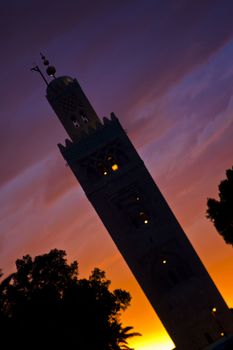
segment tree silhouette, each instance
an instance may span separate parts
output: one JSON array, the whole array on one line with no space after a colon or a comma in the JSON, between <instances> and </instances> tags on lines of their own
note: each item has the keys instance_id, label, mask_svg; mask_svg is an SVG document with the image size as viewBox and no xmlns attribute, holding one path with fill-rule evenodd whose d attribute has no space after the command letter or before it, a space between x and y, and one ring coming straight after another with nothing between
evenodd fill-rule
<instances>
[{"instance_id":1,"label":"tree silhouette","mask_svg":"<svg viewBox=\"0 0 233 350\"><path fill-rule=\"evenodd\" d=\"M207 199L207 217L213 222L215 227L221 236L222 235L226 243L233 245L233 166L232 169L226 170L226 179L220 182L219 187L218 185L219 191L219 201L211 198Z\"/></svg>"},{"instance_id":2,"label":"tree silhouette","mask_svg":"<svg viewBox=\"0 0 233 350\"><path fill-rule=\"evenodd\" d=\"M139 333L129 333L133 327L123 327L120 321L121 312L129 306L131 298L129 293L118 288L112 292L109 289L110 281L106 279L104 271L95 268L88 279L78 279L78 265L76 261L68 265L65 251L55 249L46 254L37 257L33 260L29 254L16 261L16 272L9 276L0 283L0 314L1 344L10 344L11 348L38 349L77 349L110 350L129 349L127 345L127 339L132 336L139 335Z\"/></svg>"}]
</instances>

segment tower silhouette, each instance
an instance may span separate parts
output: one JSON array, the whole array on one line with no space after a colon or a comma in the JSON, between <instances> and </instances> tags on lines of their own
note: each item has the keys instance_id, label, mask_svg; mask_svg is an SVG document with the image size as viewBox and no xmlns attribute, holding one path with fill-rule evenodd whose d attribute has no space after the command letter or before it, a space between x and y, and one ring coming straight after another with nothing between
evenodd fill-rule
<instances>
[{"instance_id":1,"label":"tower silhouette","mask_svg":"<svg viewBox=\"0 0 233 350\"><path fill-rule=\"evenodd\" d=\"M82 90L77 80L67 76L55 78L53 70L54 79L47 85L47 99L64 127L70 138L65 141L65 146L58 144L62 155L68 164L115 243L165 327L176 346L178 350L198 350L203 349L223 336L233 333L233 318L227 306L178 222L145 166L116 116L112 112L110 118L99 118Z\"/></svg>"}]
</instances>

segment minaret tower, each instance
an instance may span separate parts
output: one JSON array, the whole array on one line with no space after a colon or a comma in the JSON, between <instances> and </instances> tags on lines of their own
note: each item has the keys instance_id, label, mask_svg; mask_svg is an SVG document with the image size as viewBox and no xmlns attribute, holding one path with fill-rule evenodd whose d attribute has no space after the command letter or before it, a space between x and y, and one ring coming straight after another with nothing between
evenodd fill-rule
<instances>
[{"instance_id":1,"label":"minaret tower","mask_svg":"<svg viewBox=\"0 0 233 350\"><path fill-rule=\"evenodd\" d=\"M55 71L49 66L47 70L54 79L47 85L47 98L49 102L69 136L64 145L58 145L62 155L82 187L88 199L93 206L156 312L175 344L178 350L199 350L204 349L222 337L233 333L233 318L227 306L185 234L137 152L115 115L111 112L111 118L99 118L85 95L76 79L66 76L54 78ZM38 71L38 66L32 69Z\"/></svg>"}]
</instances>

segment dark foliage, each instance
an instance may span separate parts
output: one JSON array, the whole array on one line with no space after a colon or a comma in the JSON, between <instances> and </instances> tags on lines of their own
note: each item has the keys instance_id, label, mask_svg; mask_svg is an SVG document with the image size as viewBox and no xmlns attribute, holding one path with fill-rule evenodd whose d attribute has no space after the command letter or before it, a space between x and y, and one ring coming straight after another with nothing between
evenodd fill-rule
<instances>
[{"instance_id":1,"label":"dark foliage","mask_svg":"<svg viewBox=\"0 0 233 350\"><path fill-rule=\"evenodd\" d=\"M63 349L112 350L127 349L127 339L139 333L129 333L133 327L123 327L120 321L120 313L129 306L131 297L128 292L120 289L109 292L110 281L105 278L105 272L95 268L89 279L78 279L78 265L76 261L70 264L67 263L65 251L55 249L46 254L37 256L34 260L28 255L16 261L17 271L2 281L0 285L0 314L1 344L7 344L6 348L19 349Z\"/></svg>"},{"instance_id":2,"label":"dark foliage","mask_svg":"<svg viewBox=\"0 0 233 350\"><path fill-rule=\"evenodd\" d=\"M226 179L222 181L219 185L219 201L214 199L207 199L207 217L213 222L215 227L221 236L222 235L226 243L233 245L233 166L232 169L228 169L226 172Z\"/></svg>"}]
</instances>

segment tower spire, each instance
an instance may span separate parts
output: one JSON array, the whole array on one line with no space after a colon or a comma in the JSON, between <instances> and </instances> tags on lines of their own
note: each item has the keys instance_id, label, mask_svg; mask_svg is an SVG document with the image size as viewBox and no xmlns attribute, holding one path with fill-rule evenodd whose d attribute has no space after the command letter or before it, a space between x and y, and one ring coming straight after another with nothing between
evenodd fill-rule
<instances>
[{"instance_id":1,"label":"tower spire","mask_svg":"<svg viewBox=\"0 0 233 350\"><path fill-rule=\"evenodd\" d=\"M48 76L53 77L55 80L56 76L55 78L56 68L53 66L49 65L49 61L46 58L42 53L40 53L41 57L42 61L43 59L43 63L46 67L47 66L46 72Z\"/></svg>"},{"instance_id":2,"label":"tower spire","mask_svg":"<svg viewBox=\"0 0 233 350\"><path fill-rule=\"evenodd\" d=\"M44 75L40 69L38 65L35 65L29 70L33 71L38 72L48 87L48 82Z\"/></svg>"},{"instance_id":3,"label":"tower spire","mask_svg":"<svg viewBox=\"0 0 233 350\"><path fill-rule=\"evenodd\" d=\"M47 66L46 72L48 76L53 77L55 79L56 68L53 66L49 65L49 61L46 58L41 52L40 55L43 62L44 66ZM35 71L38 72L48 87L49 84L46 78L42 72L38 65L34 65L31 69L31 71Z\"/></svg>"}]
</instances>

